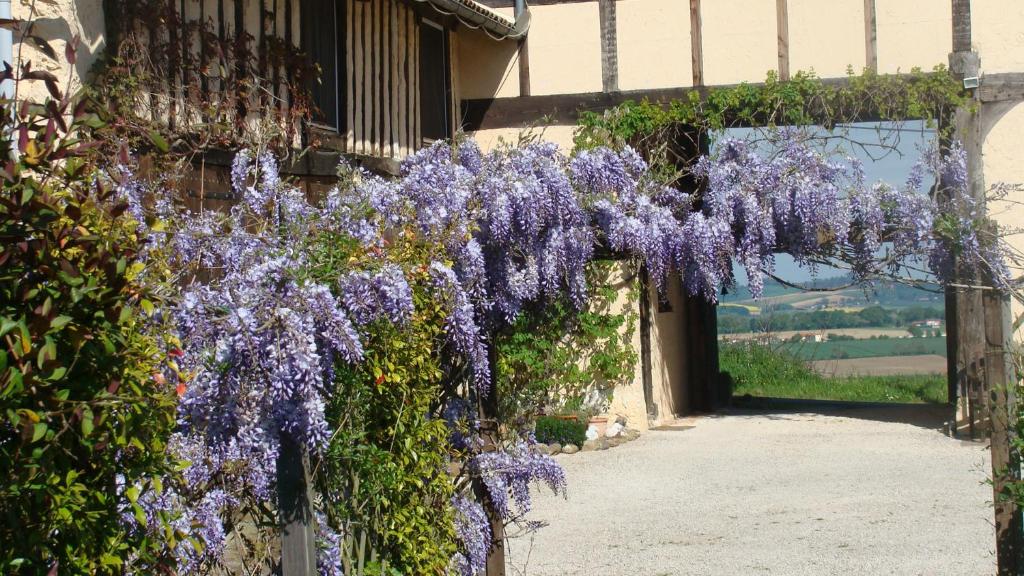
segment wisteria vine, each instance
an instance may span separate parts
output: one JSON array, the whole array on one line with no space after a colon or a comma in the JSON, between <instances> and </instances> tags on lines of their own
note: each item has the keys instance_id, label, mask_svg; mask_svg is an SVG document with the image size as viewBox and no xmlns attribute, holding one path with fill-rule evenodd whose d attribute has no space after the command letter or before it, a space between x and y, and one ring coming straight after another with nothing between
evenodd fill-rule
<instances>
[{"instance_id":1,"label":"wisteria vine","mask_svg":"<svg viewBox=\"0 0 1024 576\"><path fill-rule=\"evenodd\" d=\"M685 193L662 185L635 151L598 148L566 156L550 143L530 143L482 153L474 142L438 143L407 158L398 179L386 179L343 165L339 184L319 205L310 202L302 191L282 180L272 156L243 151L235 159L230 180L240 200L228 213L183 213L166 239L182 276L190 278L172 315L184 345L183 369L195 375L181 394L178 431L171 446L187 464L185 485L146 500L152 513L177 510L180 530L198 534L205 547L181 546L176 551L183 573L220 561L228 518L243 503L274 504L277 457L284 437L296 441L315 458L331 440L332 426L323 411L338 364L361 362L365 336L379 321L403 326L414 312L409 272L387 258L388 239L404 233L436 248L432 259L421 263L437 300L446 311L445 331L452 362L469 366L469 380L450 382L452 400L444 408L458 437L451 452L483 488L492 511L507 522L530 510L529 484L537 480L564 494L565 476L553 460L534 451L529 436L511 438L493 450L484 450L475 413L455 410L455 404L489 393L488 335L512 322L527 305L567 296L578 307L586 306L586 268L600 245L643 264L660 290L674 273L688 292L711 300L734 283L733 261L744 267L756 297L779 252L789 253L802 264L842 260L862 279L925 261L931 273L947 282L965 267L989 266L999 284L1009 281L996 245L978 236L981 218L968 193L963 150L927 154L902 186L866 182L862 167L854 160L837 161L818 152L796 132L781 132L779 150L767 158L741 140L724 140L716 156L701 158L694 172L706 184L701 194ZM459 546L451 571L470 576L482 570L493 538L485 508L468 493L459 493L451 500ZM312 240L325 231L354 240L367 254L330 285L305 275ZM338 573L338 535L327 525L321 531L323 573ZM938 183L930 196L918 191L928 175Z\"/></svg>"}]
</instances>

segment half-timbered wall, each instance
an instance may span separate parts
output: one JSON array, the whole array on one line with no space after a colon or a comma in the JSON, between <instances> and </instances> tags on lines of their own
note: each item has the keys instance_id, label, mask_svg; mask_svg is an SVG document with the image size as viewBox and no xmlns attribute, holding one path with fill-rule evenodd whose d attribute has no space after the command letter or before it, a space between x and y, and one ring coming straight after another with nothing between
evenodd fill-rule
<instances>
[{"instance_id":1,"label":"half-timbered wall","mask_svg":"<svg viewBox=\"0 0 1024 576\"><path fill-rule=\"evenodd\" d=\"M235 126L240 131L257 129L273 116L295 148L312 144L345 153L399 159L423 146L422 124L426 115L440 115L446 136L452 134L457 122L456 86L451 79L453 32L451 22L424 5L408 0L169 0L149 5L138 3L132 24L115 33L103 29L102 9L118 3L101 0L61 0L40 4L40 13L49 19L38 28L60 54L69 35L79 33L83 39L78 65L70 77L82 79L109 37L125 38L125 30L143 45L135 53L157 63L156 87L147 87L140 112L179 130L216 121ZM314 66L300 73L297 59L311 51L311 42L339 42L331 84L338 88L335 99L315 98L311 105L339 106L325 123L323 114L313 113L312 122L302 122L301 115L292 113L293 98L288 86L302 85L304 91L313 86ZM447 67L440 85L429 77L432 87L445 86L445 109L421 110L420 86L421 28L424 24L441 33L444 53L430 61ZM67 64L50 59L27 43L24 52L37 68L49 69L62 78L69 77ZM336 41L305 37L312 32L324 35L323 21L337 17ZM45 98L45 88L26 85L24 95ZM50 25L62 20L74 25L70 34ZM159 47L151 49L159 58L145 57L146 45ZM19 3L15 17L29 17ZM99 18L85 18L82 8ZM166 51L166 46L179 46L178 52ZM439 46L435 32L431 48ZM152 14L152 6L158 7L160 14Z\"/></svg>"},{"instance_id":2,"label":"half-timbered wall","mask_svg":"<svg viewBox=\"0 0 1024 576\"><path fill-rule=\"evenodd\" d=\"M799 70L813 71L821 78L845 77L849 68L858 73L867 68L883 73L908 72L916 66L926 70L947 62L951 48L952 14L948 0L923 2L915 0L653 0L535 0L529 3L532 16L529 37L529 96L546 96L632 92L642 99L643 91L762 82L770 71L784 78ZM463 99L472 100L522 96L515 54L510 54L508 45L463 40L459 73ZM1021 21L999 16L1013 0L976 0L972 3L987 32L975 35L981 47L992 38L1020 38ZM485 144L509 138L538 118L490 121L471 121L463 126ZM570 148L573 122L560 121L546 133L561 145ZM990 54L993 65L1024 58L1024 50ZM499 12L511 14L513 0L481 0Z\"/></svg>"},{"instance_id":3,"label":"half-timbered wall","mask_svg":"<svg viewBox=\"0 0 1024 576\"><path fill-rule=\"evenodd\" d=\"M394 0L346 0L350 8L346 25L348 69L346 88L349 98L345 151L360 154L398 158L415 151L422 143L419 89L419 32L421 17L405 3Z\"/></svg>"}]
</instances>

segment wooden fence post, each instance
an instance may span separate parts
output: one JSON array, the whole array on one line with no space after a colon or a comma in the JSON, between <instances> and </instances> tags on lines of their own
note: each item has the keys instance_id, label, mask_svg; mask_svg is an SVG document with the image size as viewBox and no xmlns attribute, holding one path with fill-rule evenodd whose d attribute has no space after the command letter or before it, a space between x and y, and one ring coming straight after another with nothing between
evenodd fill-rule
<instances>
[{"instance_id":1,"label":"wooden fence post","mask_svg":"<svg viewBox=\"0 0 1024 576\"><path fill-rule=\"evenodd\" d=\"M309 463L308 455L304 448L286 436L282 436L277 465L279 510L282 525L281 538L281 576L313 576L317 575L315 536Z\"/></svg>"}]
</instances>

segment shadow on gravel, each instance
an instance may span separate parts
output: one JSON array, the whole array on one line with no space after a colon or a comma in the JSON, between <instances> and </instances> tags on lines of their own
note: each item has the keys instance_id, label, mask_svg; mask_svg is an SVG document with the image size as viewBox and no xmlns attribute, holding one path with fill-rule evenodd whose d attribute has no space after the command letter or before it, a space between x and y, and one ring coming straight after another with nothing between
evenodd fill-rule
<instances>
[{"instance_id":1,"label":"shadow on gravel","mask_svg":"<svg viewBox=\"0 0 1024 576\"><path fill-rule=\"evenodd\" d=\"M732 398L731 406L718 413L722 415L738 415L749 414L781 419L789 419L796 415L809 413L844 417L883 422L902 423L947 433L953 414L952 406L945 404L891 403L818 400L743 396Z\"/></svg>"}]
</instances>

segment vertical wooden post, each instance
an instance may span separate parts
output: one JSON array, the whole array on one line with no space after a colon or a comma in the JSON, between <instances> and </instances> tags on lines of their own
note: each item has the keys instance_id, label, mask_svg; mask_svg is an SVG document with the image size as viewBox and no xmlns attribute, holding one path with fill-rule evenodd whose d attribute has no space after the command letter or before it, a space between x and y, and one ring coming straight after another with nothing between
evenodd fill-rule
<instances>
[{"instance_id":1,"label":"vertical wooden post","mask_svg":"<svg viewBox=\"0 0 1024 576\"><path fill-rule=\"evenodd\" d=\"M700 0L689 0L690 12L690 29L691 45L692 67L692 81L694 86L704 86L702 43L702 26Z\"/></svg>"},{"instance_id":2,"label":"vertical wooden post","mask_svg":"<svg viewBox=\"0 0 1024 576\"><path fill-rule=\"evenodd\" d=\"M967 52L971 51L971 46L972 36L970 0L952 0L952 46L953 52Z\"/></svg>"},{"instance_id":3,"label":"vertical wooden post","mask_svg":"<svg viewBox=\"0 0 1024 576\"><path fill-rule=\"evenodd\" d=\"M641 266L639 277L639 328L641 344L640 354L642 383L648 418L658 418L658 409L653 398L653 376L652 372L651 317L650 285L649 276L646 266Z\"/></svg>"},{"instance_id":4,"label":"vertical wooden post","mask_svg":"<svg viewBox=\"0 0 1024 576\"><path fill-rule=\"evenodd\" d=\"M602 88L604 92L614 92L618 90L617 31L616 0L599 0L598 4L599 8L601 51L602 77Z\"/></svg>"},{"instance_id":5,"label":"vertical wooden post","mask_svg":"<svg viewBox=\"0 0 1024 576\"><path fill-rule=\"evenodd\" d=\"M1019 478L1019 463L1013 452L1014 422L1016 417L1014 372L1009 352L1011 347L1012 331L1010 327L1010 302L1007 296L994 290L986 290L983 297L985 333L986 339L985 362L985 376L989 399L991 426L992 476L993 482L998 572L1000 576L1018 575L1024 566L1020 557L1022 552L1021 539L1022 523L1021 512L1012 500L1003 497L1003 493L1009 484Z\"/></svg>"},{"instance_id":6,"label":"vertical wooden post","mask_svg":"<svg viewBox=\"0 0 1024 576\"><path fill-rule=\"evenodd\" d=\"M876 0L864 0L865 24L865 34L866 68L873 72L878 72L877 37Z\"/></svg>"},{"instance_id":7,"label":"vertical wooden post","mask_svg":"<svg viewBox=\"0 0 1024 576\"><path fill-rule=\"evenodd\" d=\"M786 81L790 79L789 35L788 24L788 0L776 0L777 16L777 37L778 59L778 66L779 80Z\"/></svg>"},{"instance_id":8,"label":"vertical wooden post","mask_svg":"<svg viewBox=\"0 0 1024 576\"><path fill-rule=\"evenodd\" d=\"M282 576L315 576L317 572L314 521L312 507L312 488L310 478L308 455L302 447L287 437L282 438L277 464L279 510L282 525L281 560Z\"/></svg>"},{"instance_id":9,"label":"vertical wooden post","mask_svg":"<svg viewBox=\"0 0 1024 576\"><path fill-rule=\"evenodd\" d=\"M479 408L485 445L485 449L492 449L498 441L498 365L497 349L495 335L491 334L488 347L488 360L491 371L491 383L489 393L479 398ZM486 567L486 576L505 576L504 524L503 520L490 504L483 487L478 480L473 487L477 496L485 505L493 536L491 549L488 556Z\"/></svg>"},{"instance_id":10,"label":"vertical wooden post","mask_svg":"<svg viewBox=\"0 0 1024 576\"><path fill-rule=\"evenodd\" d=\"M518 40L517 48L518 52L519 96L531 96L530 68L529 49L528 37L524 37ZM516 0L514 4L515 6L515 17L517 21L523 16L523 13L527 8L525 0Z\"/></svg>"}]
</instances>

